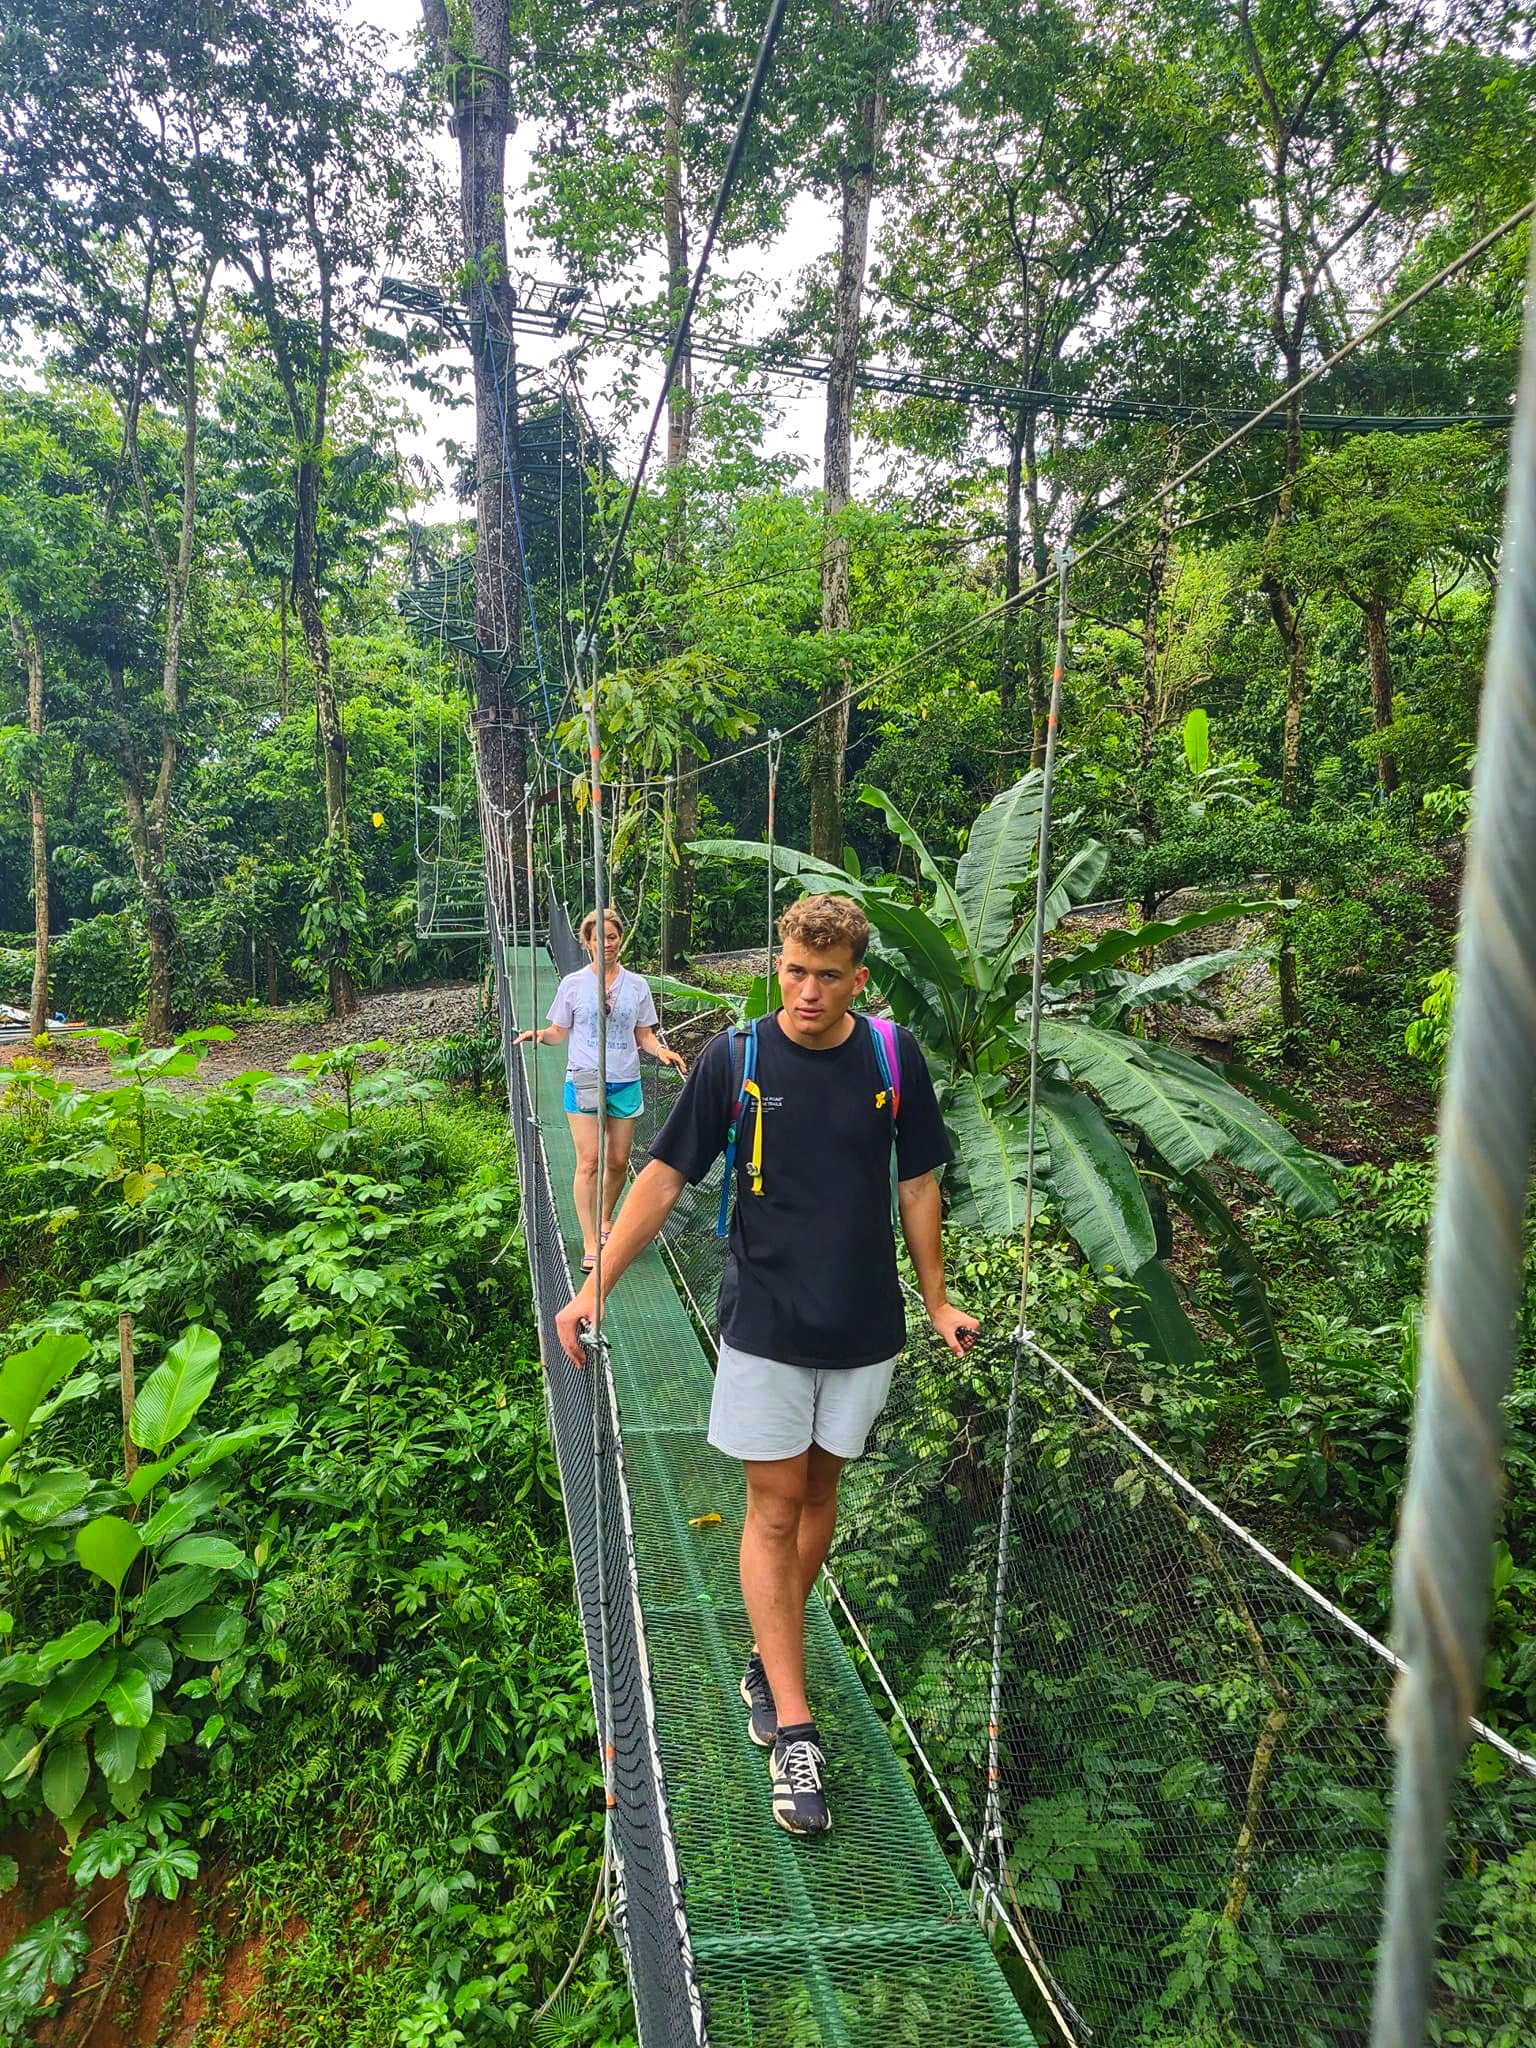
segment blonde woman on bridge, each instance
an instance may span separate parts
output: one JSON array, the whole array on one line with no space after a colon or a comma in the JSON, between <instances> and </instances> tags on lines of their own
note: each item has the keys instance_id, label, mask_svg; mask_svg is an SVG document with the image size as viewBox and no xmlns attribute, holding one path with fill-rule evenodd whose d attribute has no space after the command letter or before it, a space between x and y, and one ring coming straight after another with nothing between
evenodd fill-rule
<instances>
[{"instance_id":1,"label":"blonde woman on bridge","mask_svg":"<svg viewBox=\"0 0 1536 2048\"><path fill-rule=\"evenodd\" d=\"M517 1041L551 1045L570 1040L563 1099L577 1158L573 1193L583 1241L582 1271L590 1272L595 1262L599 1230L606 1241L625 1184L635 1123L644 1106L639 1055L644 1051L686 1076L686 1061L657 1037L658 1013L646 978L621 964L625 933L619 914L610 908L606 913L604 944L599 958L596 911L586 914L579 932L592 964L563 978L555 991L544 1028L521 1032ZM606 1011L607 1155L600 1214L598 1198L598 1019Z\"/></svg>"}]
</instances>

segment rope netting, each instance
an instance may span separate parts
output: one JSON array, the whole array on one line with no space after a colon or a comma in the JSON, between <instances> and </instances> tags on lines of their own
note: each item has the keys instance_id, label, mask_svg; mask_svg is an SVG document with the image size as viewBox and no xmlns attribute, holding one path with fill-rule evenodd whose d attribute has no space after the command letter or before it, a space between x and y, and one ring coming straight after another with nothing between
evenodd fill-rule
<instances>
[{"instance_id":1,"label":"rope netting","mask_svg":"<svg viewBox=\"0 0 1536 2048\"><path fill-rule=\"evenodd\" d=\"M1385 1719L1395 1668L1388 1651L1292 1574L1138 1438L1067 1366L1029 1343L1021 1348L1001 1666L998 1797L1006 1856L1002 1889L1016 1936L1039 1960L1074 2039L1148 2048L1352 2048L1366 2039L1391 1806L1392 1760ZM892 1710L894 1740L914 1756L962 1866L984 1827L993 1608L1012 1344L995 1339L961 1362L927 1339L915 1337L868 1456L848 1469L829 1575L836 1605ZM1449 1853L1431 2041L1475 2048L1517 2048L1531 2039L1530 1931L1536 1911L1536 1765L1482 1730L1462 1774ZM725 1246L714 1234L719 1181L685 1193L665 1228L665 1250L694 1309L711 1329ZM637 1149L656 1133L678 1091L671 1076L650 1077Z\"/></svg>"}]
</instances>

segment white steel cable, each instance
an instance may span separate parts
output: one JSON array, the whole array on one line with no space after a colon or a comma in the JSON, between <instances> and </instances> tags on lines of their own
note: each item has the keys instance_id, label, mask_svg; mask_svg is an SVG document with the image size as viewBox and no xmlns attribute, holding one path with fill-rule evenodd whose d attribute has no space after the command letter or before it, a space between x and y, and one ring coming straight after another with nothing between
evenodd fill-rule
<instances>
[{"instance_id":1,"label":"white steel cable","mask_svg":"<svg viewBox=\"0 0 1536 2048\"><path fill-rule=\"evenodd\" d=\"M1381 1952L1375 1983L1372 2048L1420 2048L1429 2024L1450 1800L1482 1684L1493 1544L1502 1492L1502 1407L1514 1360L1536 1100L1536 256L1528 271L1522 368L1507 498L1503 564L1489 648L1459 936L1457 1008L1442 1100L1416 1412L1394 1573L1394 1633L1403 1658L1389 1723L1398 1754Z\"/></svg>"}]
</instances>

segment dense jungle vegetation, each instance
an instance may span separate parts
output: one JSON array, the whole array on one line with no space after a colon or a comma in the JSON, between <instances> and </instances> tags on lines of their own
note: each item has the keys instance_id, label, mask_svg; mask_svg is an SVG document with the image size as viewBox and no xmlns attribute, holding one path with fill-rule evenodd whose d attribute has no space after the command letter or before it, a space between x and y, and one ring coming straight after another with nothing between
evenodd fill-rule
<instances>
[{"instance_id":1,"label":"dense jungle vegetation","mask_svg":"<svg viewBox=\"0 0 1536 2048\"><path fill-rule=\"evenodd\" d=\"M1455 1005L1454 947L1530 238L1523 222L1188 482L1227 432L1527 203L1536 171L1531 14L1514 0L1228 0L792 6L673 399L600 620L589 615L763 24L734 0L343 8L337 0L12 0L0 41L0 1002L22 1011L0 1097L0 1789L9 1807L0 2037L77 2048L108 2040L427 2046L632 2039L617 1951L583 1935L601 1864L600 1784L487 1012L435 1045L368 1041L367 991L484 975L479 938L419 932L418 910L479 860L474 745L509 732L496 794L578 905L586 808L577 672L596 631L619 901L635 964L742 994L698 956L765 943L768 738L785 733L772 825L785 883L854 890L876 926L875 987L933 1060L961 1155L946 1189L956 1294L1005 1330L1016 1298L1033 850L1055 632L1055 549L1074 549L1047 964L1038 1328L1141 1434L1375 1634L1389 1633L1390 1553L1413 1399L1437 1094ZM1213 1924L1191 1908L1197 1867L1231 1854L1264 1688L1219 1702L1237 1733L1228 1775L1151 1776L1143 1802L1034 1799L1016 1845L1016 1883L1076 1954L1135 1945L1144 1979L1116 2017L1134 2048L1245 2048L1251 1985L1288 1982L1287 2039L1356 2048L1357 2021L1318 1989L1368 1971L1370 1943L1305 1951L1234 1884ZM990 1595L967 1519L1000 1470L1001 1346L945 1379L917 1345L900 1506L856 1498L843 1563L856 1592L930 1628L904 1682L933 1751L964 1770L980 1727L957 1691ZM1502 1757L1471 1758L1483 1816L1441 1974L1445 2043L1514 2048L1536 2028L1536 1830ZM1536 1268L1528 1267L1484 1694L1491 1725L1536 1749ZM1043 1584L1065 1571L1085 1503L1114 1537L1111 1607L1142 1616L1136 1477L1093 1463L1071 1404L1045 1406L1030 1445ZM1113 1711L1170 1743L1207 1708L1171 1685L1144 1628ZM1371 1897L1381 1834L1362 1768L1323 1787L1353 1835L1328 1897ZM1068 1722L1021 1647L1013 1738L1043 1758ZM311 1044L274 1073L234 1074L229 1045L274 1019ZM773 357L821 362L808 440ZM1317 1790L1300 1748L1275 1778L1274 1811ZM576 326L516 327L558 278ZM936 1429L974 1458L961 1487L930 1467ZM54 1012L105 1035L35 1044Z\"/></svg>"}]
</instances>

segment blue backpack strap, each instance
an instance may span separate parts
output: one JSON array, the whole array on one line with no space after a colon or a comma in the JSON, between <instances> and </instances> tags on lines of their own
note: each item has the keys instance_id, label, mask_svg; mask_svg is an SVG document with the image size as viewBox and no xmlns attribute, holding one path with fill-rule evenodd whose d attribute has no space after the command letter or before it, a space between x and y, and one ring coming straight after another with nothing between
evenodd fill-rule
<instances>
[{"instance_id":1,"label":"blue backpack strap","mask_svg":"<svg viewBox=\"0 0 1536 2048\"><path fill-rule=\"evenodd\" d=\"M733 1089L731 1119L727 1132L719 1206L715 1234L722 1239L728 1235L731 1198L734 1180L738 1137L747 1100L747 1082L755 1079L757 1047L757 1028L755 1019L745 1025L732 1027L733 1071Z\"/></svg>"}]
</instances>

